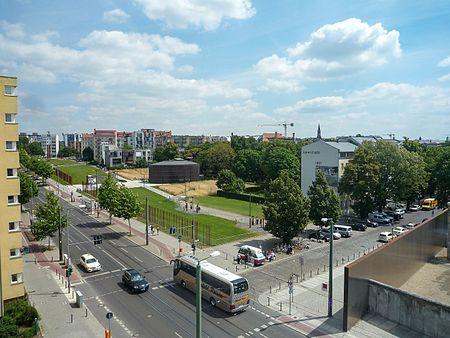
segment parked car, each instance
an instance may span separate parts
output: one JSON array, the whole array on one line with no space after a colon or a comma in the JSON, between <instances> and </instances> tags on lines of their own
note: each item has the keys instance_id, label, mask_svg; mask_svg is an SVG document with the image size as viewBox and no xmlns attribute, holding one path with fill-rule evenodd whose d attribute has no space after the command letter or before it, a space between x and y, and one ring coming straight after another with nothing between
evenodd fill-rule
<instances>
[{"instance_id":1,"label":"parked car","mask_svg":"<svg viewBox=\"0 0 450 338\"><path fill-rule=\"evenodd\" d=\"M90 254L83 254L80 258L80 264L83 268L85 271L90 272L99 271L101 270L101 266L97 259L93 256Z\"/></svg>"},{"instance_id":2,"label":"parked car","mask_svg":"<svg viewBox=\"0 0 450 338\"><path fill-rule=\"evenodd\" d=\"M136 270L132 269L129 269L124 271L122 277L122 281L125 287L127 287L130 291L134 293L143 292L147 291L149 288L149 284L145 278L141 273Z\"/></svg>"},{"instance_id":3,"label":"parked car","mask_svg":"<svg viewBox=\"0 0 450 338\"><path fill-rule=\"evenodd\" d=\"M263 265L265 261L265 257L261 249L252 246L246 245L242 245L238 251L239 262L240 261L252 264L255 266Z\"/></svg>"},{"instance_id":4,"label":"parked car","mask_svg":"<svg viewBox=\"0 0 450 338\"><path fill-rule=\"evenodd\" d=\"M362 223L354 223L356 224L352 224L351 226L353 230L362 231L366 231L367 227L368 226Z\"/></svg>"},{"instance_id":5,"label":"parked car","mask_svg":"<svg viewBox=\"0 0 450 338\"><path fill-rule=\"evenodd\" d=\"M408 231L408 229L404 227L396 227L393 229L393 233L398 236Z\"/></svg>"},{"instance_id":6,"label":"parked car","mask_svg":"<svg viewBox=\"0 0 450 338\"><path fill-rule=\"evenodd\" d=\"M330 238L330 232L331 232L329 228L321 228L323 229L319 230L325 237ZM336 240L341 238L341 234L339 232L335 231L333 233L333 239L337 239Z\"/></svg>"},{"instance_id":7,"label":"parked car","mask_svg":"<svg viewBox=\"0 0 450 338\"><path fill-rule=\"evenodd\" d=\"M401 218L403 218L401 214L396 212L397 211L387 211L383 213L385 214L392 219L393 219L394 222L399 222Z\"/></svg>"},{"instance_id":8,"label":"parked car","mask_svg":"<svg viewBox=\"0 0 450 338\"><path fill-rule=\"evenodd\" d=\"M379 234L379 238L377 239L381 242L385 242L386 243L390 241L394 238L393 234L390 232L383 232Z\"/></svg>"},{"instance_id":9,"label":"parked car","mask_svg":"<svg viewBox=\"0 0 450 338\"><path fill-rule=\"evenodd\" d=\"M409 211L414 211L412 212L420 210L420 206L416 204L413 205L412 204L409 208Z\"/></svg>"},{"instance_id":10,"label":"parked car","mask_svg":"<svg viewBox=\"0 0 450 338\"><path fill-rule=\"evenodd\" d=\"M375 228L379 226L377 222L372 221L368 219L367 218L366 223L367 227L371 227Z\"/></svg>"},{"instance_id":11,"label":"parked car","mask_svg":"<svg viewBox=\"0 0 450 338\"><path fill-rule=\"evenodd\" d=\"M398 209L395 209L394 213L400 215L401 218L403 218L405 213L405 209L401 208L396 208Z\"/></svg>"},{"instance_id":12,"label":"parked car","mask_svg":"<svg viewBox=\"0 0 450 338\"><path fill-rule=\"evenodd\" d=\"M413 223L412 222L408 223L405 227L408 229L411 229L418 225L418 223Z\"/></svg>"},{"instance_id":13,"label":"parked car","mask_svg":"<svg viewBox=\"0 0 450 338\"><path fill-rule=\"evenodd\" d=\"M334 231L338 232L341 236L342 237L346 237L348 238L352 236L352 227L347 225L340 225L336 224L335 226L334 224Z\"/></svg>"},{"instance_id":14,"label":"parked car","mask_svg":"<svg viewBox=\"0 0 450 338\"><path fill-rule=\"evenodd\" d=\"M379 224L388 224L392 223L390 218L387 217L389 216L379 213L370 213L368 219L373 222L375 222Z\"/></svg>"},{"instance_id":15,"label":"parked car","mask_svg":"<svg viewBox=\"0 0 450 338\"><path fill-rule=\"evenodd\" d=\"M318 230L313 232L308 235L308 239L312 239L319 240L328 241L329 239L330 238Z\"/></svg>"}]
</instances>

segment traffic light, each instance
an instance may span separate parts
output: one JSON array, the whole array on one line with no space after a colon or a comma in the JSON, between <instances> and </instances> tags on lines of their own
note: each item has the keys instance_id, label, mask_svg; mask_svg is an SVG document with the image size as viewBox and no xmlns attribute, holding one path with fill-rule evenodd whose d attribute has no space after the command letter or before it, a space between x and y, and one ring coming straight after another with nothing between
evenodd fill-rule
<instances>
[{"instance_id":1,"label":"traffic light","mask_svg":"<svg viewBox=\"0 0 450 338\"><path fill-rule=\"evenodd\" d=\"M95 235L93 236L94 240L94 245L102 244L102 236L100 235Z\"/></svg>"},{"instance_id":2,"label":"traffic light","mask_svg":"<svg viewBox=\"0 0 450 338\"><path fill-rule=\"evenodd\" d=\"M69 265L66 270L66 277L70 277L72 273L73 269L71 265Z\"/></svg>"}]
</instances>

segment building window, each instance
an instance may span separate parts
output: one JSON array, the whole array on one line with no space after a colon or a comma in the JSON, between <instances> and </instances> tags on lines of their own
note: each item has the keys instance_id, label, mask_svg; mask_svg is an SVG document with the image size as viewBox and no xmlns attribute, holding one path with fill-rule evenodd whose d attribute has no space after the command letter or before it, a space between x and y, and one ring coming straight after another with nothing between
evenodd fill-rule
<instances>
[{"instance_id":1,"label":"building window","mask_svg":"<svg viewBox=\"0 0 450 338\"><path fill-rule=\"evenodd\" d=\"M18 202L18 196L16 195L12 195L8 196L8 204L10 205L19 203Z\"/></svg>"},{"instance_id":2,"label":"building window","mask_svg":"<svg viewBox=\"0 0 450 338\"><path fill-rule=\"evenodd\" d=\"M9 232L13 232L21 230L19 228L19 222L9 222Z\"/></svg>"},{"instance_id":3,"label":"building window","mask_svg":"<svg viewBox=\"0 0 450 338\"><path fill-rule=\"evenodd\" d=\"M16 123L15 116L17 115L10 113L5 113L5 123Z\"/></svg>"},{"instance_id":4,"label":"building window","mask_svg":"<svg viewBox=\"0 0 450 338\"><path fill-rule=\"evenodd\" d=\"M9 151L16 151L17 149L16 145L16 141L6 141L6 150Z\"/></svg>"},{"instance_id":5,"label":"building window","mask_svg":"<svg viewBox=\"0 0 450 338\"><path fill-rule=\"evenodd\" d=\"M23 278L22 273L15 273L17 274L12 274L11 277L11 284L18 284L23 282Z\"/></svg>"},{"instance_id":6,"label":"building window","mask_svg":"<svg viewBox=\"0 0 450 338\"><path fill-rule=\"evenodd\" d=\"M5 85L4 90L4 95L9 96L16 96L16 88L15 86Z\"/></svg>"},{"instance_id":7,"label":"building window","mask_svg":"<svg viewBox=\"0 0 450 338\"><path fill-rule=\"evenodd\" d=\"M14 249L10 249L10 258L16 258L21 256L21 252L19 248L12 248Z\"/></svg>"},{"instance_id":8,"label":"building window","mask_svg":"<svg viewBox=\"0 0 450 338\"><path fill-rule=\"evenodd\" d=\"M17 174L18 172L16 168L7 168L7 178L15 178L19 177L17 175L19 174Z\"/></svg>"}]
</instances>

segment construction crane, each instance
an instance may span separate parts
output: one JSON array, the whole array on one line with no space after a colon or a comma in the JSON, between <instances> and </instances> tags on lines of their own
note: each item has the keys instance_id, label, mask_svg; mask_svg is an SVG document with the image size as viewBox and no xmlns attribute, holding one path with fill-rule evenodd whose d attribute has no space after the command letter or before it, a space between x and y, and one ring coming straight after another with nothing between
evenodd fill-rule
<instances>
[{"instance_id":1,"label":"construction crane","mask_svg":"<svg viewBox=\"0 0 450 338\"><path fill-rule=\"evenodd\" d=\"M284 137L287 138L287 128L288 126L293 127L294 125L294 123L288 123L285 121L284 123L274 124L266 124L258 125L258 127L269 126L283 126L284 128Z\"/></svg>"}]
</instances>

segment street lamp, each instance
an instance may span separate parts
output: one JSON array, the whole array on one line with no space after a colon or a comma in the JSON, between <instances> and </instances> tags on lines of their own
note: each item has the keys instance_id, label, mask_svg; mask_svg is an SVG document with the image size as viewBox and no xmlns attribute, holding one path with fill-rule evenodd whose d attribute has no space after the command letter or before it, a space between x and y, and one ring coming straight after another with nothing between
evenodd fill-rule
<instances>
[{"instance_id":1,"label":"street lamp","mask_svg":"<svg viewBox=\"0 0 450 338\"><path fill-rule=\"evenodd\" d=\"M210 257L216 257L220 255L220 251L214 251L210 253L208 257L202 259L197 261L196 274L196 338L201 338L202 336L202 301L201 274L201 265L200 263Z\"/></svg>"},{"instance_id":2,"label":"street lamp","mask_svg":"<svg viewBox=\"0 0 450 338\"><path fill-rule=\"evenodd\" d=\"M333 272L333 242L334 228L333 219L331 218L322 218L321 220L323 224L329 224L330 226L330 243L329 264L329 274L328 293L328 317L332 318L332 294Z\"/></svg>"}]
</instances>

